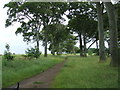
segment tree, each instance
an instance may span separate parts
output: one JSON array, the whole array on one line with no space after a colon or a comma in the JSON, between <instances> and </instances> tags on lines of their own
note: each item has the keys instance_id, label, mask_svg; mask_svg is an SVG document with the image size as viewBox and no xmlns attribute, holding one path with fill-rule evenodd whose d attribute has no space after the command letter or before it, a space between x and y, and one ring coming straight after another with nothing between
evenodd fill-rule
<instances>
[{"instance_id":1,"label":"tree","mask_svg":"<svg viewBox=\"0 0 120 90\"><path fill-rule=\"evenodd\" d=\"M104 32L103 19L103 4L100 4L100 2L96 2L97 11L98 15L98 24L99 38L99 56L100 56L99 60L103 62L103 60L104 62L106 58L105 57L105 52L104 39Z\"/></svg>"},{"instance_id":2,"label":"tree","mask_svg":"<svg viewBox=\"0 0 120 90\"><path fill-rule=\"evenodd\" d=\"M65 41L64 41L62 45L63 49L63 53L64 52L71 54L75 54L77 52L75 51L79 49L75 47L76 42L77 38L71 34L69 34Z\"/></svg>"},{"instance_id":3,"label":"tree","mask_svg":"<svg viewBox=\"0 0 120 90\"><path fill-rule=\"evenodd\" d=\"M8 16L9 15L7 20L6 21L6 27L10 26L11 24L15 22L19 22L21 25L22 26L18 27L15 33L18 34L18 33L22 33L23 37L24 37L24 41L28 41L26 42L32 41L30 40L36 41L38 50L39 50L39 41L41 38L39 31L41 26L41 19L39 13L39 8L34 8L39 4L37 3L32 4L29 2L9 2L7 5L6 3L4 7L8 7L9 8L7 12Z\"/></svg>"},{"instance_id":4,"label":"tree","mask_svg":"<svg viewBox=\"0 0 120 90\"><path fill-rule=\"evenodd\" d=\"M4 53L4 58L8 60L13 60L15 58L11 55L10 48L9 44L6 44L5 47L6 49Z\"/></svg>"},{"instance_id":5,"label":"tree","mask_svg":"<svg viewBox=\"0 0 120 90\"><path fill-rule=\"evenodd\" d=\"M10 2L4 6L9 8L7 14L8 12L8 16L9 15L7 20L6 21L6 26L8 26L12 24L14 22L20 22L21 24L21 26L17 29L16 34L18 33L22 33L24 38L24 40L31 41L31 40L35 40L37 42L37 46L39 49L39 40L41 39L40 36L41 38L40 31L41 25L43 25L43 30L46 30L46 26L54 22L60 22L60 20L63 20L62 16L66 10L66 3L61 3L45 2L33 2L35 3L31 2ZM43 34L45 35L45 56L47 56L47 41L48 41L46 37L47 37L47 33Z\"/></svg>"},{"instance_id":6,"label":"tree","mask_svg":"<svg viewBox=\"0 0 120 90\"><path fill-rule=\"evenodd\" d=\"M89 39L92 38L96 37L96 33L97 29L96 26L97 28L96 21L92 20L88 17L85 15L83 15L79 16L81 15L77 16L69 21L69 29L72 30L72 31L77 33L79 38L80 48L80 56L86 56L87 49L86 48L86 44L89 43Z\"/></svg>"},{"instance_id":7,"label":"tree","mask_svg":"<svg viewBox=\"0 0 120 90\"><path fill-rule=\"evenodd\" d=\"M47 38L48 40L49 45L50 43L49 51L50 49L52 53L54 56L56 51L58 55L61 54L64 47L62 46L64 46L63 43L67 40L69 35L69 31L67 30L65 25L58 23L60 24L52 24L48 26L47 25L47 30L46 30L48 34Z\"/></svg>"},{"instance_id":8,"label":"tree","mask_svg":"<svg viewBox=\"0 0 120 90\"><path fill-rule=\"evenodd\" d=\"M93 5L89 4L85 2L83 3L70 3L69 6L70 7L69 10L69 15L67 15L70 20L69 23L69 27L72 31L77 33L79 38L80 46L80 56L86 56L86 50L87 52L86 48L86 44L88 40L87 40L88 38L86 37L90 36L90 37L94 36L96 31L95 29L97 29L92 27L97 25L94 24L96 24L95 21L96 16L96 12ZM94 31L94 35L93 36L93 31ZM92 24L89 23L91 22ZM84 48L83 46L84 43ZM83 44L82 42L83 40Z\"/></svg>"},{"instance_id":9,"label":"tree","mask_svg":"<svg viewBox=\"0 0 120 90\"><path fill-rule=\"evenodd\" d=\"M119 65L118 51L118 44L117 37L118 39L117 35L118 36L117 24L117 20L116 16L115 7L111 2L105 2L105 4L108 16L109 20L109 24L110 36L110 46L111 60L110 65L113 66L119 66L120 64Z\"/></svg>"}]
</instances>

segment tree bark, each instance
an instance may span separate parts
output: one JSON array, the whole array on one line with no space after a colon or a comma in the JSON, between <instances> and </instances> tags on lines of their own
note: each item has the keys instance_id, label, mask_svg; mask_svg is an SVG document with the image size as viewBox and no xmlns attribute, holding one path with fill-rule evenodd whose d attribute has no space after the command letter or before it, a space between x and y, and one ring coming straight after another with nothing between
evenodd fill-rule
<instances>
[{"instance_id":1,"label":"tree bark","mask_svg":"<svg viewBox=\"0 0 120 90\"><path fill-rule=\"evenodd\" d=\"M112 66L116 66L114 67L119 66L120 66L119 61L119 59L118 56L119 58L118 53L118 42L117 37L118 33L117 28L117 21L115 13L116 15L115 10L115 9L114 5L110 2L105 2L105 4L108 16L109 20L109 24L110 36L110 48L111 60L110 65Z\"/></svg>"},{"instance_id":2,"label":"tree bark","mask_svg":"<svg viewBox=\"0 0 120 90\"><path fill-rule=\"evenodd\" d=\"M37 31L37 39L36 43L37 41L37 47L39 52L39 31Z\"/></svg>"},{"instance_id":3,"label":"tree bark","mask_svg":"<svg viewBox=\"0 0 120 90\"><path fill-rule=\"evenodd\" d=\"M98 43L98 38L96 36L96 43L97 55L99 55L99 50L98 52L99 48Z\"/></svg>"},{"instance_id":4,"label":"tree bark","mask_svg":"<svg viewBox=\"0 0 120 90\"><path fill-rule=\"evenodd\" d=\"M61 44L59 42L59 55L63 54L62 53Z\"/></svg>"},{"instance_id":5,"label":"tree bark","mask_svg":"<svg viewBox=\"0 0 120 90\"><path fill-rule=\"evenodd\" d=\"M52 44L52 54L55 55L54 44Z\"/></svg>"},{"instance_id":6,"label":"tree bark","mask_svg":"<svg viewBox=\"0 0 120 90\"><path fill-rule=\"evenodd\" d=\"M96 38L96 48L99 49L98 46L98 40Z\"/></svg>"},{"instance_id":7,"label":"tree bark","mask_svg":"<svg viewBox=\"0 0 120 90\"><path fill-rule=\"evenodd\" d=\"M82 41L81 33L79 33L79 40L80 46L79 44L80 52L80 56L83 56L83 52Z\"/></svg>"},{"instance_id":8,"label":"tree bark","mask_svg":"<svg viewBox=\"0 0 120 90\"><path fill-rule=\"evenodd\" d=\"M45 50L44 57L47 57L47 34L45 34Z\"/></svg>"},{"instance_id":9,"label":"tree bark","mask_svg":"<svg viewBox=\"0 0 120 90\"><path fill-rule=\"evenodd\" d=\"M84 31L83 37L84 47L84 57L87 57L87 53L86 55L87 52L86 47L86 36Z\"/></svg>"},{"instance_id":10,"label":"tree bark","mask_svg":"<svg viewBox=\"0 0 120 90\"><path fill-rule=\"evenodd\" d=\"M98 25L99 39L99 57L100 63L102 60L102 62L106 60L105 53L104 39L104 35L103 22L103 14L102 16L103 12L103 8L101 4L99 3L101 2L96 2L97 11L98 15Z\"/></svg>"}]
</instances>

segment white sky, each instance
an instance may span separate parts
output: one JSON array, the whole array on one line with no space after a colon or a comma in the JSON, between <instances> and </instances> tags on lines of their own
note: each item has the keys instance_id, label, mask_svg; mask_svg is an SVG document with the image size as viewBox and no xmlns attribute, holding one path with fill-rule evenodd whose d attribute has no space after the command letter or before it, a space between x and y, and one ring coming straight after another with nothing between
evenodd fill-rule
<instances>
[{"instance_id":1,"label":"white sky","mask_svg":"<svg viewBox=\"0 0 120 90\"><path fill-rule=\"evenodd\" d=\"M35 45L37 43L32 44L34 43L29 43L27 46L27 43L23 41L23 39L22 35L18 34L16 37L15 32L16 30L19 25L20 24L15 24L6 28L5 27L5 21L7 18L7 8L3 8L4 4L8 3L10 0L0 0L0 17L1 15L0 22L0 54L3 54L5 49L5 45L8 44L10 45L10 50L12 53L19 54L24 54L26 49L30 47L31 45L31 47ZM44 47L41 46L42 44L41 42L40 44L40 52L41 50L43 54L44 52ZM95 43L92 47L93 48L97 47L96 46ZM79 44L78 42L76 46L79 46ZM50 53L49 50L48 53ZM88 44L87 46L89 46Z\"/></svg>"},{"instance_id":2,"label":"white sky","mask_svg":"<svg viewBox=\"0 0 120 90\"><path fill-rule=\"evenodd\" d=\"M4 6L4 4L8 3L10 0L0 0L0 17L1 15L0 22L0 54L3 54L4 52L6 43L10 45L10 51L13 53L20 54L24 54L26 49L30 47L31 45L31 47L35 45L36 44L30 43L28 46L27 43L23 41L23 39L22 35L18 34L16 37L15 32L16 30L19 25L20 24L16 24L12 26L10 26L6 28L5 27L5 21L7 17L7 9L2 7ZM42 52L43 54L44 48L42 47L40 47L40 49Z\"/></svg>"}]
</instances>

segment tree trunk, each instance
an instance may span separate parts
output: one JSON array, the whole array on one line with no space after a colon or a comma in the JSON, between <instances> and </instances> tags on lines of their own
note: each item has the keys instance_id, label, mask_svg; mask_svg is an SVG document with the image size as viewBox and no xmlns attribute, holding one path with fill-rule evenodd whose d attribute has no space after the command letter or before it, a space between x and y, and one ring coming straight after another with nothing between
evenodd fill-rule
<instances>
[{"instance_id":1,"label":"tree trunk","mask_svg":"<svg viewBox=\"0 0 120 90\"><path fill-rule=\"evenodd\" d=\"M79 40L80 46L79 44L80 50L80 56L83 56L83 52L82 41L81 32L79 35Z\"/></svg>"},{"instance_id":2,"label":"tree trunk","mask_svg":"<svg viewBox=\"0 0 120 90\"><path fill-rule=\"evenodd\" d=\"M37 46L36 46L38 49L39 52L39 29L37 29L36 32L36 42Z\"/></svg>"},{"instance_id":3,"label":"tree trunk","mask_svg":"<svg viewBox=\"0 0 120 90\"><path fill-rule=\"evenodd\" d=\"M96 2L97 11L98 15L98 25L99 39L99 60L103 62L104 61L106 60L105 53L104 39L104 34L103 23L103 19L102 15L103 13L103 8L101 4L99 3L101 2Z\"/></svg>"},{"instance_id":4,"label":"tree trunk","mask_svg":"<svg viewBox=\"0 0 120 90\"><path fill-rule=\"evenodd\" d=\"M86 36L84 31L83 37L84 47L84 57L87 57L86 52L87 54L86 45Z\"/></svg>"},{"instance_id":5,"label":"tree trunk","mask_svg":"<svg viewBox=\"0 0 120 90\"><path fill-rule=\"evenodd\" d=\"M99 50L98 52L99 49L98 44L98 40L96 36L96 43L97 55L99 55Z\"/></svg>"},{"instance_id":6,"label":"tree trunk","mask_svg":"<svg viewBox=\"0 0 120 90\"><path fill-rule=\"evenodd\" d=\"M46 39L47 35L45 33L45 50L44 57L47 57L47 37Z\"/></svg>"},{"instance_id":7,"label":"tree trunk","mask_svg":"<svg viewBox=\"0 0 120 90\"><path fill-rule=\"evenodd\" d=\"M96 48L99 49L98 46L98 41L96 39Z\"/></svg>"},{"instance_id":8,"label":"tree trunk","mask_svg":"<svg viewBox=\"0 0 120 90\"><path fill-rule=\"evenodd\" d=\"M63 54L62 53L61 44L59 42L59 55Z\"/></svg>"},{"instance_id":9,"label":"tree trunk","mask_svg":"<svg viewBox=\"0 0 120 90\"><path fill-rule=\"evenodd\" d=\"M37 41L37 47L39 52L39 32L37 30L37 39L36 43Z\"/></svg>"},{"instance_id":10,"label":"tree trunk","mask_svg":"<svg viewBox=\"0 0 120 90\"><path fill-rule=\"evenodd\" d=\"M52 54L55 55L54 44L52 44Z\"/></svg>"},{"instance_id":11,"label":"tree trunk","mask_svg":"<svg viewBox=\"0 0 120 90\"><path fill-rule=\"evenodd\" d=\"M115 13L116 15L115 10L115 9L114 5L110 2L105 2L105 4L108 16L109 20L109 24L110 36L110 48L111 60L110 64L111 66L115 66L115 67L120 65L119 62L119 61L118 58L119 60L118 55L118 46L117 33L118 35L117 30L117 21Z\"/></svg>"}]
</instances>

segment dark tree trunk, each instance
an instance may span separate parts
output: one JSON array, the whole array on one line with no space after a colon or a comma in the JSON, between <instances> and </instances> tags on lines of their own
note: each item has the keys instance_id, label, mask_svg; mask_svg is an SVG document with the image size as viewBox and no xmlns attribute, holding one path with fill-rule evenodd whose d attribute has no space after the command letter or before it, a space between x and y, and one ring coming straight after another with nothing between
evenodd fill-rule
<instances>
[{"instance_id":1,"label":"dark tree trunk","mask_svg":"<svg viewBox=\"0 0 120 90\"><path fill-rule=\"evenodd\" d=\"M80 32L79 36L79 40L80 46L79 44L80 50L80 56L83 56L83 51L82 40L82 36Z\"/></svg>"},{"instance_id":2,"label":"dark tree trunk","mask_svg":"<svg viewBox=\"0 0 120 90\"><path fill-rule=\"evenodd\" d=\"M39 41L37 41L37 46L39 52Z\"/></svg>"},{"instance_id":3,"label":"dark tree trunk","mask_svg":"<svg viewBox=\"0 0 120 90\"><path fill-rule=\"evenodd\" d=\"M36 43L37 41L37 47L39 52L39 32L37 32L37 39Z\"/></svg>"},{"instance_id":4,"label":"dark tree trunk","mask_svg":"<svg viewBox=\"0 0 120 90\"><path fill-rule=\"evenodd\" d=\"M96 48L99 49L98 47L98 43L96 39Z\"/></svg>"},{"instance_id":5,"label":"dark tree trunk","mask_svg":"<svg viewBox=\"0 0 120 90\"><path fill-rule=\"evenodd\" d=\"M99 55L99 50L98 43L98 39L96 37L96 43L97 55Z\"/></svg>"},{"instance_id":6,"label":"dark tree trunk","mask_svg":"<svg viewBox=\"0 0 120 90\"><path fill-rule=\"evenodd\" d=\"M47 35L45 35L45 50L44 57L47 57L47 37L46 39Z\"/></svg>"},{"instance_id":7,"label":"dark tree trunk","mask_svg":"<svg viewBox=\"0 0 120 90\"><path fill-rule=\"evenodd\" d=\"M105 2L105 4L108 16L109 20L109 24L110 36L110 48L111 60L110 65L112 66L116 66L114 67L119 66L120 66L119 61L119 59L118 56L119 58L118 53L118 44L117 35L118 37L117 28L117 21L115 13L116 15L115 10L115 9L114 5L110 2Z\"/></svg>"},{"instance_id":8,"label":"dark tree trunk","mask_svg":"<svg viewBox=\"0 0 120 90\"><path fill-rule=\"evenodd\" d=\"M55 55L54 45L52 45L52 54Z\"/></svg>"},{"instance_id":9,"label":"dark tree trunk","mask_svg":"<svg viewBox=\"0 0 120 90\"><path fill-rule=\"evenodd\" d=\"M44 53L44 57L47 57L47 41L48 43L47 36L48 38L47 34L46 30L47 30L46 26L49 25L47 23L43 22L43 24L45 32L45 47L44 51L45 49Z\"/></svg>"},{"instance_id":10,"label":"dark tree trunk","mask_svg":"<svg viewBox=\"0 0 120 90\"><path fill-rule=\"evenodd\" d=\"M86 36L84 31L83 37L84 47L84 57L87 57L86 52L87 54L86 45Z\"/></svg>"},{"instance_id":11,"label":"dark tree trunk","mask_svg":"<svg viewBox=\"0 0 120 90\"><path fill-rule=\"evenodd\" d=\"M104 39L104 35L103 22L103 14L102 16L103 12L103 8L102 5L98 2L96 2L97 11L98 15L98 24L99 38L99 60L103 62L104 61L106 60L105 53Z\"/></svg>"}]
</instances>

